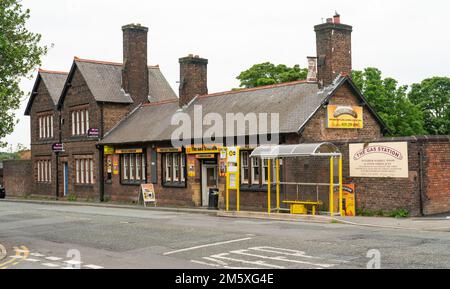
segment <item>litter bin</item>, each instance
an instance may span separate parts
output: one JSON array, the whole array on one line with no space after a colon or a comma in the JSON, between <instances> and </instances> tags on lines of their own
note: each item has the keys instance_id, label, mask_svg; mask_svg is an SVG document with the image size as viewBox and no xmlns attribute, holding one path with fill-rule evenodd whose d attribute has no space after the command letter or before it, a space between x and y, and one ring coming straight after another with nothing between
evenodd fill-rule
<instances>
[{"instance_id":1,"label":"litter bin","mask_svg":"<svg viewBox=\"0 0 450 289\"><path fill-rule=\"evenodd\" d=\"M4 199L5 197L5 187L4 189L1 185L0 188L0 199Z\"/></svg>"},{"instance_id":2,"label":"litter bin","mask_svg":"<svg viewBox=\"0 0 450 289\"><path fill-rule=\"evenodd\" d=\"M219 190L220 189L214 188L210 188L209 191L209 209L213 210L217 210L218 208Z\"/></svg>"}]
</instances>

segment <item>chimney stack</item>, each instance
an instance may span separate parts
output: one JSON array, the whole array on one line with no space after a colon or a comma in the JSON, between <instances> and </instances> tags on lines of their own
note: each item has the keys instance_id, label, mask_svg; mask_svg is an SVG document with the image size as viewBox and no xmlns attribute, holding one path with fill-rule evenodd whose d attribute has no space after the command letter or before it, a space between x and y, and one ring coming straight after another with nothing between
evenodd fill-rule
<instances>
[{"instance_id":1,"label":"chimney stack","mask_svg":"<svg viewBox=\"0 0 450 289\"><path fill-rule=\"evenodd\" d=\"M189 54L188 56L179 59L180 67L180 75L179 98L179 106L182 107L188 104L195 96L208 94L207 81L207 69L208 59L201 58L197 55Z\"/></svg>"},{"instance_id":2,"label":"chimney stack","mask_svg":"<svg viewBox=\"0 0 450 289\"><path fill-rule=\"evenodd\" d=\"M307 56L308 64L308 68L307 81L310 82L317 82L317 57L313 57L309 56L308 58Z\"/></svg>"},{"instance_id":3,"label":"chimney stack","mask_svg":"<svg viewBox=\"0 0 450 289\"><path fill-rule=\"evenodd\" d=\"M340 15L336 12L333 18L328 18L326 23L321 24L314 27L316 34L316 40L318 72L317 76L319 84L321 87L330 85L338 75L343 74L350 75L352 68L351 45L351 40L352 26L343 24L341 24Z\"/></svg>"},{"instance_id":4,"label":"chimney stack","mask_svg":"<svg viewBox=\"0 0 450 289\"><path fill-rule=\"evenodd\" d=\"M148 28L144 27L139 24L130 24L122 27L123 35L123 56L122 79L122 87L126 93L130 94L135 106L136 105L147 102L148 102L149 88L149 84L147 58L147 44Z\"/></svg>"}]
</instances>

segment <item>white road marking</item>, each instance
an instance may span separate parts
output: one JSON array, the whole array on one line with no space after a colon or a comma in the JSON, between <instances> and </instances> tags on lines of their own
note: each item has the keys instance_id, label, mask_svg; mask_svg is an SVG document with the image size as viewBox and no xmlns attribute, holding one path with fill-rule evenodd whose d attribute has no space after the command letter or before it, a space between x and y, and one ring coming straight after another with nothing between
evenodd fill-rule
<instances>
[{"instance_id":1,"label":"white road marking","mask_svg":"<svg viewBox=\"0 0 450 289\"><path fill-rule=\"evenodd\" d=\"M38 253L32 253L29 255L36 257L45 257L45 255Z\"/></svg>"},{"instance_id":2,"label":"white road marking","mask_svg":"<svg viewBox=\"0 0 450 289\"><path fill-rule=\"evenodd\" d=\"M51 263L42 263L42 265L48 267L52 268L61 267L59 265Z\"/></svg>"},{"instance_id":3,"label":"white road marking","mask_svg":"<svg viewBox=\"0 0 450 289\"><path fill-rule=\"evenodd\" d=\"M25 259L25 261L32 262L40 262L41 260L34 259L28 258L29 259Z\"/></svg>"},{"instance_id":4,"label":"white road marking","mask_svg":"<svg viewBox=\"0 0 450 289\"><path fill-rule=\"evenodd\" d=\"M100 266L89 264L91 265L84 265L83 267L91 269L103 269L105 268Z\"/></svg>"},{"instance_id":5,"label":"white road marking","mask_svg":"<svg viewBox=\"0 0 450 289\"><path fill-rule=\"evenodd\" d=\"M192 263L196 263L198 264L210 266L215 267L220 267L220 265L216 264L209 263L201 261L193 260L191 260Z\"/></svg>"},{"instance_id":6,"label":"white road marking","mask_svg":"<svg viewBox=\"0 0 450 289\"><path fill-rule=\"evenodd\" d=\"M83 262L78 261L74 260L67 260L69 261L64 261L64 263L66 263L70 265L79 265L83 263Z\"/></svg>"},{"instance_id":7,"label":"white road marking","mask_svg":"<svg viewBox=\"0 0 450 289\"><path fill-rule=\"evenodd\" d=\"M249 237L247 238L245 238L227 241L214 243L197 246L192 247L178 250L163 253L163 255L168 255L177 253L184 252L197 249L213 246L215 246L232 243L250 240L251 238Z\"/></svg>"},{"instance_id":8,"label":"white road marking","mask_svg":"<svg viewBox=\"0 0 450 289\"><path fill-rule=\"evenodd\" d=\"M26 253L30 251L27 250L17 249L13 250L18 253Z\"/></svg>"},{"instance_id":9,"label":"white road marking","mask_svg":"<svg viewBox=\"0 0 450 289\"><path fill-rule=\"evenodd\" d=\"M45 259L52 261L58 261L63 259L59 257L55 257L51 256L52 257L46 257Z\"/></svg>"},{"instance_id":10,"label":"white road marking","mask_svg":"<svg viewBox=\"0 0 450 289\"><path fill-rule=\"evenodd\" d=\"M9 256L10 258L17 259L22 259L23 257L24 256L12 255L14 256Z\"/></svg>"},{"instance_id":11,"label":"white road marking","mask_svg":"<svg viewBox=\"0 0 450 289\"><path fill-rule=\"evenodd\" d=\"M262 266L279 269L283 269L286 267L277 265L270 264L264 261L251 261L240 259L233 258L227 257L225 256L229 256L229 253L224 253L220 254L213 255L210 257L214 258L232 261L241 263L250 264L258 266Z\"/></svg>"},{"instance_id":12,"label":"white road marking","mask_svg":"<svg viewBox=\"0 0 450 289\"><path fill-rule=\"evenodd\" d=\"M237 250L235 251L231 251L230 253L247 256L254 257L262 259L266 259L278 261L289 262L293 263L309 265L322 267L324 268L328 268L334 266L333 264L329 264L315 263L304 261L287 259L287 258L283 256L271 257L255 254L249 253L248 254L249 250Z\"/></svg>"}]
</instances>

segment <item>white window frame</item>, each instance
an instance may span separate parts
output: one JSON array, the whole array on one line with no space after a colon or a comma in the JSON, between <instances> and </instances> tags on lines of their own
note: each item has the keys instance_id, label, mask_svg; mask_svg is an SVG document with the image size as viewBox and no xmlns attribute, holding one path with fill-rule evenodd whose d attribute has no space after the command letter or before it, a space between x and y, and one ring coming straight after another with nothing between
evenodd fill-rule
<instances>
[{"instance_id":1,"label":"white window frame","mask_svg":"<svg viewBox=\"0 0 450 289\"><path fill-rule=\"evenodd\" d=\"M240 173L241 177L241 183L244 184L249 184L250 176L250 174L248 170L249 166L248 165L248 151L241 151L240 156L240 165L241 169ZM244 178L245 175L244 172L247 171L247 179ZM245 159L245 164L244 162Z\"/></svg>"},{"instance_id":2,"label":"white window frame","mask_svg":"<svg viewBox=\"0 0 450 289\"><path fill-rule=\"evenodd\" d=\"M84 115L85 115L84 110L83 109L81 112L80 110L80 134L83 135L85 134L84 128L85 129Z\"/></svg>"},{"instance_id":3,"label":"white window frame","mask_svg":"<svg viewBox=\"0 0 450 289\"><path fill-rule=\"evenodd\" d=\"M260 163L259 159L255 158L251 158L251 167L252 165L251 171L251 175L250 177L252 181L252 184L259 184L260 181L259 178L261 174ZM256 180L255 178L256 174L254 173L254 169L257 168L258 170L258 174Z\"/></svg>"}]
</instances>

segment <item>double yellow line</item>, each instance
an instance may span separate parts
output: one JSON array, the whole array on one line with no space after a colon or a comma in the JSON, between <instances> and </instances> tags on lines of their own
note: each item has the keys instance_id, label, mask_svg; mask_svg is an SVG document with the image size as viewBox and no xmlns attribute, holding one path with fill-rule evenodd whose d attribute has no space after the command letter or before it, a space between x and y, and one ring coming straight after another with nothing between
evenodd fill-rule
<instances>
[{"instance_id":1,"label":"double yellow line","mask_svg":"<svg viewBox=\"0 0 450 289\"><path fill-rule=\"evenodd\" d=\"M0 263L0 269L6 269L12 266L14 266L25 260L29 257L29 253L30 253L28 248L24 246L20 246L20 248L18 247L13 247L16 254L14 257L11 257L12 259L3 263Z\"/></svg>"}]
</instances>

